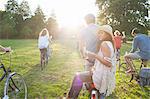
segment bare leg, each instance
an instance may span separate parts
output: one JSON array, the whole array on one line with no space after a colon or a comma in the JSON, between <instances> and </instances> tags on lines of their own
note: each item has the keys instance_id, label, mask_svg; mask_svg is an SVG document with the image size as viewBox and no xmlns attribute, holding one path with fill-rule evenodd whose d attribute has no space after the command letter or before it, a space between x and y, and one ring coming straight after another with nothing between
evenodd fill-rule
<instances>
[{"instance_id":1,"label":"bare leg","mask_svg":"<svg viewBox=\"0 0 150 99\"><path fill-rule=\"evenodd\" d=\"M132 70L130 71L134 71L132 59L127 55L124 56L126 57L124 57L127 64L127 68L128 67Z\"/></svg>"}]
</instances>

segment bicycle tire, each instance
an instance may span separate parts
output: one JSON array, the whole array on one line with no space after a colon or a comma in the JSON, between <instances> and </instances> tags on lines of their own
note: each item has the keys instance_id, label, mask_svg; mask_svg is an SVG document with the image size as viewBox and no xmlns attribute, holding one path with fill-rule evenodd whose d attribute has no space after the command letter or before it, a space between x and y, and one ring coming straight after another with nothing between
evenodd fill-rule
<instances>
[{"instance_id":1,"label":"bicycle tire","mask_svg":"<svg viewBox=\"0 0 150 99\"><path fill-rule=\"evenodd\" d=\"M89 99L98 99L99 97L99 93L96 89L92 89L90 93L90 95Z\"/></svg>"},{"instance_id":2,"label":"bicycle tire","mask_svg":"<svg viewBox=\"0 0 150 99\"><path fill-rule=\"evenodd\" d=\"M27 99L28 95L27 88L27 86L22 76L19 74L15 72L14 72L10 74L9 75L7 78L4 89L4 95L3 99Z\"/></svg>"},{"instance_id":3,"label":"bicycle tire","mask_svg":"<svg viewBox=\"0 0 150 99\"><path fill-rule=\"evenodd\" d=\"M119 66L119 73L120 81L123 82L130 82L131 76L132 75L128 75L126 72L128 69L126 65L126 63L121 63Z\"/></svg>"}]
</instances>

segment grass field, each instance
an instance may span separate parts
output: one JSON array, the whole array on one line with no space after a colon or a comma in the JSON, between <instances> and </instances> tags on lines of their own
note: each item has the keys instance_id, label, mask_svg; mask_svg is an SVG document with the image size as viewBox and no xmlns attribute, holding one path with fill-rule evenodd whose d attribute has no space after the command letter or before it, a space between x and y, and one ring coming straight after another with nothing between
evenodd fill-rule
<instances>
[{"instance_id":1,"label":"grass field","mask_svg":"<svg viewBox=\"0 0 150 99\"><path fill-rule=\"evenodd\" d=\"M37 47L37 41L35 40L0 40L0 44L4 46L11 46L14 51L12 58L13 65L11 66L12 70L17 72L23 75L23 77L24 77L28 87L29 99L59 99L59 97L62 97L64 92L68 92L72 79L74 75L77 71L83 71L83 64L84 62L80 57L76 47L76 42L73 40L58 40L54 41L52 45L53 51L52 57L49 62L49 63L43 71L41 71L39 63L39 51ZM126 83L122 82L122 78L121 79L117 71L116 74L116 88L112 95L111 95L105 99L149 99L150 96L148 92L143 92L137 83L134 81L131 83ZM122 57L125 52L125 51L129 51L131 46L131 44L123 44L123 46L121 50L121 55ZM3 90L4 82L0 82L0 97L2 94ZM87 95L85 96L80 96L80 98L78 99L88 99ZM4 62L8 67L8 62L4 60ZM135 64L138 65L140 61L136 61ZM7 59L7 55L3 58ZM2 72L0 69L0 74L1 76Z\"/></svg>"}]
</instances>

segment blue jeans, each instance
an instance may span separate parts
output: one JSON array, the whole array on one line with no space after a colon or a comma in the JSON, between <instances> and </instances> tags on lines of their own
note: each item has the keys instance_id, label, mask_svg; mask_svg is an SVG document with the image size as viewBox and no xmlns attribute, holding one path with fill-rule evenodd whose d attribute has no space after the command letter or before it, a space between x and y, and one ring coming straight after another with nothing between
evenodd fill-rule
<instances>
[{"instance_id":1,"label":"blue jeans","mask_svg":"<svg viewBox=\"0 0 150 99\"><path fill-rule=\"evenodd\" d=\"M100 99L105 99L105 97L106 95L102 93L101 95L100 93Z\"/></svg>"}]
</instances>

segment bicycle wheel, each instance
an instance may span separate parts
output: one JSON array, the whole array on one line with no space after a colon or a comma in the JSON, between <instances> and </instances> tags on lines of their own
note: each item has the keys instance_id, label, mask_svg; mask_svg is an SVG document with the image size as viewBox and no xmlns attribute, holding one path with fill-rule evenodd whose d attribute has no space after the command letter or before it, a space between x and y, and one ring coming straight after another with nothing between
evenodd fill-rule
<instances>
[{"instance_id":1,"label":"bicycle wheel","mask_svg":"<svg viewBox=\"0 0 150 99\"><path fill-rule=\"evenodd\" d=\"M27 87L25 82L22 76L21 75L14 72L10 74L9 73L9 77L8 75L5 85L4 92L4 98L2 99L27 99Z\"/></svg>"},{"instance_id":2,"label":"bicycle wheel","mask_svg":"<svg viewBox=\"0 0 150 99\"><path fill-rule=\"evenodd\" d=\"M126 65L126 63L121 63L119 66L119 75L120 79L118 79L122 82L130 82L131 79L131 75L127 74L126 72L128 69Z\"/></svg>"},{"instance_id":3,"label":"bicycle wheel","mask_svg":"<svg viewBox=\"0 0 150 99\"><path fill-rule=\"evenodd\" d=\"M88 99L98 99L99 97L99 92L95 89L93 89L90 94L90 98Z\"/></svg>"}]
</instances>

